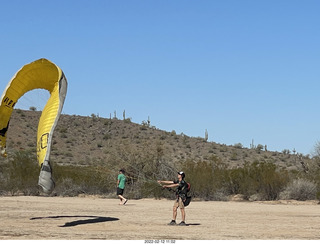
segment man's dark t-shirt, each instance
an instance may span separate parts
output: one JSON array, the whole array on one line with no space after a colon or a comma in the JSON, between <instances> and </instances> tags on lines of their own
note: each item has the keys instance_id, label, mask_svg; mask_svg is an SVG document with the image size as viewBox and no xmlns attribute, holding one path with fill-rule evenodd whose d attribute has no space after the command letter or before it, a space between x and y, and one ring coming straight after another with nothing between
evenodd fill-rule
<instances>
[{"instance_id":1,"label":"man's dark t-shirt","mask_svg":"<svg viewBox=\"0 0 320 244\"><path fill-rule=\"evenodd\" d=\"M178 196L182 198L182 200L185 200L187 196L187 190L188 186L186 182L183 180L180 181L180 182L177 180L172 181L175 183L173 184L178 184L179 182L179 185L176 190L177 197Z\"/></svg>"}]
</instances>

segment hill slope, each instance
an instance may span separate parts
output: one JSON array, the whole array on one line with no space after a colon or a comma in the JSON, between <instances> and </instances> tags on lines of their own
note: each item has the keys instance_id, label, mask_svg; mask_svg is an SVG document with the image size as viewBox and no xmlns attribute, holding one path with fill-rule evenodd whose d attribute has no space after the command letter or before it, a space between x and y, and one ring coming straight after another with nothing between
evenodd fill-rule
<instances>
[{"instance_id":1,"label":"hill slope","mask_svg":"<svg viewBox=\"0 0 320 244\"><path fill-rule=\"evenodd\" d=\"M160 157L165 160L174 164L188 160L198 161L213 158L227 164L230 167L238 167L247 162L252 162L256 160L275 163L276 165L290 169L301 169L299 156L291 154L267 151L261 149L249 149L239 146L229 146L212 142L207 142L202 138L196 138L183 135L177 135L174 131L170 132L163 131L151 126L137 124L132 122L128 119L124 120L101 118L94 116L88 117L72 115L61 115L60 119L54 133L51 160L56 163L66 165L77 165L110 164L115 161L142 160L147 160L150 156ZM36 138L37 126L41 112L20 110L15 110L12 115L8 132L7 147L9 154L16 150L27 150L36 151Z\"/></svg>"}]
</instances>

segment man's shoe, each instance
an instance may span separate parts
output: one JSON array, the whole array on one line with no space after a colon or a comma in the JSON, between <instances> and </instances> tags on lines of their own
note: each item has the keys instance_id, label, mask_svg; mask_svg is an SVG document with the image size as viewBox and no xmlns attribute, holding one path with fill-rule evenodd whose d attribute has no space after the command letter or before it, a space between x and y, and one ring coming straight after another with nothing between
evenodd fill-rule
<instances>
[{"instance_id":1,"label":"man's shoe","mask_svg":"<svg viewBox=\"0 0 320 244\"><path fill-rule=\"evenodd\" d=\"M173 220L167 225L176 225L176 221L174 220Z\"/></svg>"},{"instance_id":2,"label":"man's shoe","mask_svg":"<svg viewBox=\"0 0 320 244\"><path fill-rule=\"evenodd\" d=\"M186 224L183 220L182 222L180 222L179 226L186 226Z\"/></svg>"}]
</instances>

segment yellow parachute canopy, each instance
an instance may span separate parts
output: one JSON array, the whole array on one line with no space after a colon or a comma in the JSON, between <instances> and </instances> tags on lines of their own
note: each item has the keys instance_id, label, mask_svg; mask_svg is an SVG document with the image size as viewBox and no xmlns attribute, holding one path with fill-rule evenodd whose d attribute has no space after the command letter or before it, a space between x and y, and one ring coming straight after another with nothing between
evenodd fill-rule
<instances>
[{"instance_id":1,"label":"yellow parachute canopy","mask_svg":"<svg viewBox=\"0 0 320 244\"><path fill-rule=\"evenodd\" d=\"M25 93L34 89L45 89L50 92L50 96L43 110L38 124L37 141L37 156L38 162L41 168L38 184L42 187L45 192L51 192L54 187L54 183L52 179L51 168L49 163L49 159L51 148L51 144L54 128L56 127L64 102L67 90L67 81L62 71L58 66L46 59L40 59L22 67L14 76L9 83L3 93L1 98L0 113L0 152L2 156L6 156L6 136L9 125L11 115L15 105L20 97L24 95Z\"/></svg>"}]
</instances>

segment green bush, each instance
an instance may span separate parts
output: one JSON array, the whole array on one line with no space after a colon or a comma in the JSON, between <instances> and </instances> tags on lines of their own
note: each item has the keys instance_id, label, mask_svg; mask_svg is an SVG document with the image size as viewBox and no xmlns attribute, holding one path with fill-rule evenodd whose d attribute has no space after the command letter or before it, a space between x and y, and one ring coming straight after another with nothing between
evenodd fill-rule
<instances>
[{"instance_id":1,"label":"green bush","mask_svg":"<svg viewBox=\"0 0 320 244\"><path fill-rule=\"evenodd\" d=\"M111 179L110 174L112 173L108 169L103 167L85 166L66 166L55 164L53 164L53 176L56 182L56 187L53 194L55 195L68 196L75 196L79 194L104 194L109 193L114 190L115 186L115 179Z\"/></svg>"},{"instance_id":2,"label":"green bush","mask_svg":"<svg viewBox=\"0 0 320 244\"><path fill-rule=\"evenodd\" d=\"M225 190L222 191L226 184L227 178L227 169L225 165L220 162L219 158L213 157L208 161L197 161L199 162L187 161L183 166L183 170L186 174L186 181L190 182L192 186L192 190L191 194L195 197L200 198L206 200L213 200L217 198L223 198L221 195L222 192L225 192ZM215 193L219 192L219 194Z\"/></svg>"},{"instance_id":3,"label":"green bush","mask_svg":"<svg viewBox=\"0 0 320 244\"><path fill-rule=\"evenodd\" d=\"M211 200L211 196L213 196L214 191L213 187L214 183L213 170L213 166L211 163L204 161L200 161L195 163L191 161L188 161L184 168L184 172L186 173L186 180L189 181L192 186L192 191L194 196L197 197L207 200Z\"/></svg>"},{"instance_id":4,"label":"green bush","mask_svg":"<svg viewBox=\"0 0 320 244\"><path fill-rule=\"evenodd\" d=\"M262 200L274 200L278 198L279 194L283 189L285 185L288 180L288 175L286 171L277 169L276 165L270 163L260 162L250 163L245 164L243 168L234 169L229 171L229 185L230 189L233 194L243 194L248 200L251 195L259 194Z\"/></svg>"},{"instance_id":5,"label":"green bush","mask_svg":"<svg viewBox=\"0 0 320 244\"><path fill-rule=\"evenodd\" d=\"M217 156L213 155L208 160L196 161L191 160L181 161L177 166L186 173L186 181L191 183L191 196L205 200L216 200L223 201L227 200L229 195L242 194L246 199L257 200L295 199L299 200L314 199L320 196L320 186L319 167L310 165L308 173L303 174L300 172L288 171L282 168L278 168L275 164L263 162L246 163L243 167L229 168ZM98 161L89 166L61 165L53 162L52 166L56 187L51 195L68 196L76 196L80 194L95 194L116 196L115 192L118 170L122 168L126 169L127 183L125 193L127 197L136 199L145 197L164 198L173 199L175 194L162 188L157 184L157 180L172 180L176 178L177 171L174 166L164 158L163 146L159 141L151 150L141 151L129 145L124 145L119 152L109 155L109 162ZM0 194L10 194L39 195L39 189L37 183L40 169L36 162L36 155L28 151L18 151L11 158L1 161L0 168Z\"/></svg>"},{"instance_id":6,"label":"green bush","mask_svg":"<svg viewBox=\"0 0 320 244\"><path fill-rule=\"evenodd\" d=\"M288 180L288 175L286 171L282 170L278 170L274 164L262 162L248 163L241 168L233 169L229 169L222 163L211 161L211 162L201 161L196 163L192 162L188 162L185 166L185 171L188 178L193 187L194 196L207 200L212 200L225 199L225 195L243 194L248 200L251 195L259 194L261 200L274 200L278 198L279 194L285 186Z\"/></svg>"},{"instance_id":7,"label":"green bush","mask_svg":"<svg viewBox=\"0 0 320 244\"><path fill-rule=\"evenodd\" d=\"M28 151L19 151L14 154L7 164L1 166L3 171L2 178L1 191L9 193L12 195L16 195L21 193L25 195L38 195L38 188L37 183L40 169L37 163L35 155L34 155Z\"/></svg>"}]
</instances>

